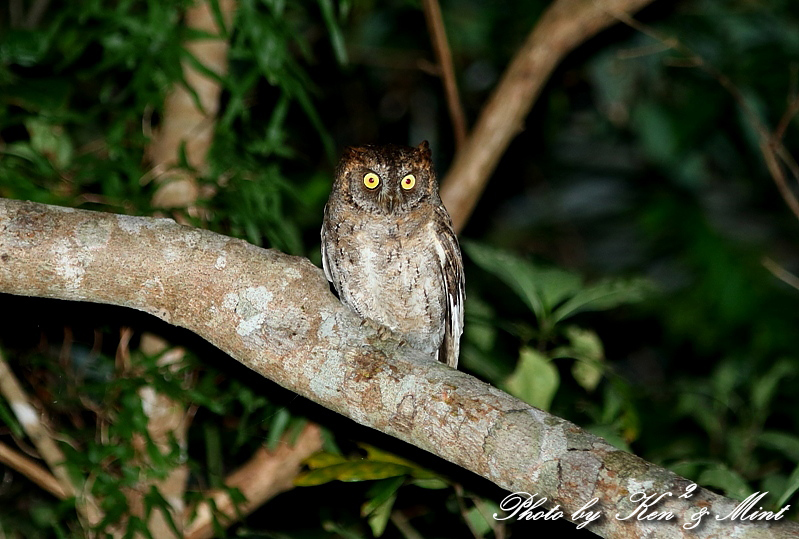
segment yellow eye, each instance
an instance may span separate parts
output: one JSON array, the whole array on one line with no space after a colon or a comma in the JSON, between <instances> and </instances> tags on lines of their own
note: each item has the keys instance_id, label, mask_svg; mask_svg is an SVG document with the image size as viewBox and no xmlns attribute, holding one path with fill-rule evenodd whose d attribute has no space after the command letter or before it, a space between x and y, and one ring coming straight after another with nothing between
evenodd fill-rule
<instances>
[{"instance_id":1,"label":"yellow eye","mask_svg":"<svg viewBox=\"0 0 799 539\"><path fill-rule=\"evenodd\" d=\"M369 189L375 189L379 185L380 181L378 175L371 172L364 175L363 181L365 186Z\"/></svg>"},{"instance_id":2,"label":"yellow eye","mask_svg":"<svg viewBox=\"0 0 799 539\"><path fill-rule=\"evenodd\" d=\"M408 190L414 187L416 180L415 176L412 174L407 174L401 181L401 187L406 190Z\"/></svg>"}]
</instances>

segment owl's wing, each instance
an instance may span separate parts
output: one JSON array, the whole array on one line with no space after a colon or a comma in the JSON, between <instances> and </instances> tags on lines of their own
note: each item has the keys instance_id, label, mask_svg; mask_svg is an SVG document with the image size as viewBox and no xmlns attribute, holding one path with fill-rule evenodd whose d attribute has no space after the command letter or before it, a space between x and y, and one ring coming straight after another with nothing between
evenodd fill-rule
<instances>
[{"instance_id":1,"label":"owl's wing","mask_svg":"<svg viewBox=\"0 0 799 539\"><path fill-rule=\"evenodd\" d=\"M327 214L328 210L327 205L325 207L323 224L321 230L321 255L324 273L328 281L332 283L337 291L339 290L338 282L333 277L331 269L331 263L329 259L327 235L326 231L328 224Z\"/></svg>"},{"instance_id":2,"label":"owl's wing","mask_svg":"<svg viewBox=\"0 0 799 539\"><path fill-rule=\"evenodd\" d=\"M435 245L447 300L446 309L444 340L439 351L438 359L447 363L450 367L457 368L460 346L460 339L463 329L465 290L465 280L462 256L455 232L452 227L451 220L443 205L439 205L436 209L437 218L434 220L438 223L436 237L437 241Z\"/></svg>"}]
</instances>

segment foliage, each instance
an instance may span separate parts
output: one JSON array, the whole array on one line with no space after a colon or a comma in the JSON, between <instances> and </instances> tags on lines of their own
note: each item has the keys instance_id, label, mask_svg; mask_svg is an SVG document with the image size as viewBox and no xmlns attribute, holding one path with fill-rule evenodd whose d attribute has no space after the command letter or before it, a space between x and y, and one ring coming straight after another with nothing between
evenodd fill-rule
<instances>
[{"instance_id":1,"label":"foliage","mask_svg":"<svg viewBox=\"0 0 799 539\"><path fill-rule=\"evenodd\" d=\"M517 368L504 382L509 392L542 409L548 410L559 385L559 373L550 361L557 357L569 357L576 360L572 369L574 380L587 391L594 391L602 376L604 353L599 337L592 331L562 324L564 320L584 311L606 310L627 303L641 301L650 287L643 279L607 279L591 285L584 284L579 274L561 269L543 267L504 251L471 242L460 242L471 260L503 281L520 297L535 316L538 328L534 329L524 322L515 324L515 330L524 341L534 341L521 347ZM493 360L489 347L475 359L484 364ZM560 338L568 343L550 350L547 345ZM472 360L470 367L481 370Z\"/></svg>"},{"instance_id":2,"label":"foliage","mask_svg":"<svg viewBox=\"0 0 799 539\"><path fill-rule=\"evenodd\" d=\"M787 105L796 95L799 17L795 2L685 1L648 7L638 18L659 34L618 25L570 56L556 72L499 166L463 236L468 285L462 368L642 456L732 497L769 490L769 506L795 505L799 482L799 397L794 390L799 365L799 293L774 277L761 263L766 256L796 274L797 222L786 209L762 160L757 120L773 131L783 122L785 147L795 157L799 143L797 119L783 120ZM310 460L298 487L276 498L227 533L272 536L402 537L408 525L422 536L491 535L501 491L308 405L247 373L189 335L125 310L2 297L5 311L17 313L0 328L0 347L61 438L69 469L88 478L109 519L122 520L129 509L122 491L147 476L158 477L188 458L193 492L216 486L263 442L273 447L297 433L308 417L327 426L325 453ZM223 101L199 201L206 217L174 210L170 216L318 261L319 227L337 150L347 144L430 140L439 169L444 172L455 149L440 81L425 68L433 58L419 2L386 2L241 0L235 22L223 32L230 46L230 73L219 78ZM146 151L151 127L158 127L168 89L183 83L181 61L203 68L182 46L193 35L181 22L188 0L52 3L30 22L0 7L0 196L151 216L154 185ZM473 122L508 61L548 3L512 1L499 10L489 2L441 1L467 117ZM58 502L15 473L0 488L0 533L12 537L69 537L81 534L72 501ZM154 450L139 392L149 386L196 410L185 451L175 442L164 452ZM140 349L138 339L120 344L123 327L157 333L188 350L179 371L167 370ZM24 435L8 404L0 399L0 443L24 442ZM149 510L158 512L165 502L152 492L145 497ZM129 532L144 527L143 521L128 520ZM143 451L153 462L146 467L136 460ZM738 93L726 90L719 76L727 77Z\"/></svg>"}]
</instances>

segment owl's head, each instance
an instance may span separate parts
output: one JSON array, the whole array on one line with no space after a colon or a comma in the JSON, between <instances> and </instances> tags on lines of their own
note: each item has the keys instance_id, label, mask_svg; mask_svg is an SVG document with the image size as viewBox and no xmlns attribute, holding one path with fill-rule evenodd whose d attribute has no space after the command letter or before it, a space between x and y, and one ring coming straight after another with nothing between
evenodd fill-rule
<instances>
[{"instance_id":1,"label":"owl's head","mask_svg":"<svg viewBox=\"0 0 799 539\"><path fill-rule=\"evenodd\" d=\"M392 145L370 145L346 148L338 165L333 192L343 197L343 201L352 203L360 209L376 212L386 215L399 215L417 209L421 202L435 202L438 197L438 188L432 164L431 153L426 140L416 147Z\"/></svg>"}]
</instances>

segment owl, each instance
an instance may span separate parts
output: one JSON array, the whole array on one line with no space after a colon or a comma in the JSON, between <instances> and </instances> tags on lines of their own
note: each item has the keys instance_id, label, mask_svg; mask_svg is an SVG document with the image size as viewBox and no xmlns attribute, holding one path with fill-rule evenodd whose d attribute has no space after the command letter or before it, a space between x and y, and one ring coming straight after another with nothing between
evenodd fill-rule
<instances>
[{"instance_id":1,"label":"owl","mask_svg":"<svg viewBox=\"0 0 799 539\"><path fill-rule=\"evenodd\" d=\"M394 331L411 347L456 368L463 325L465 290L461 251L448 214L440 199L429 147L426 141L415 147L391 145L346 148L337 168L335 180L325 210L321 236L323 267L328 280L332 282L342 301L362 317Z\"/></svg>"}]
</instances>

